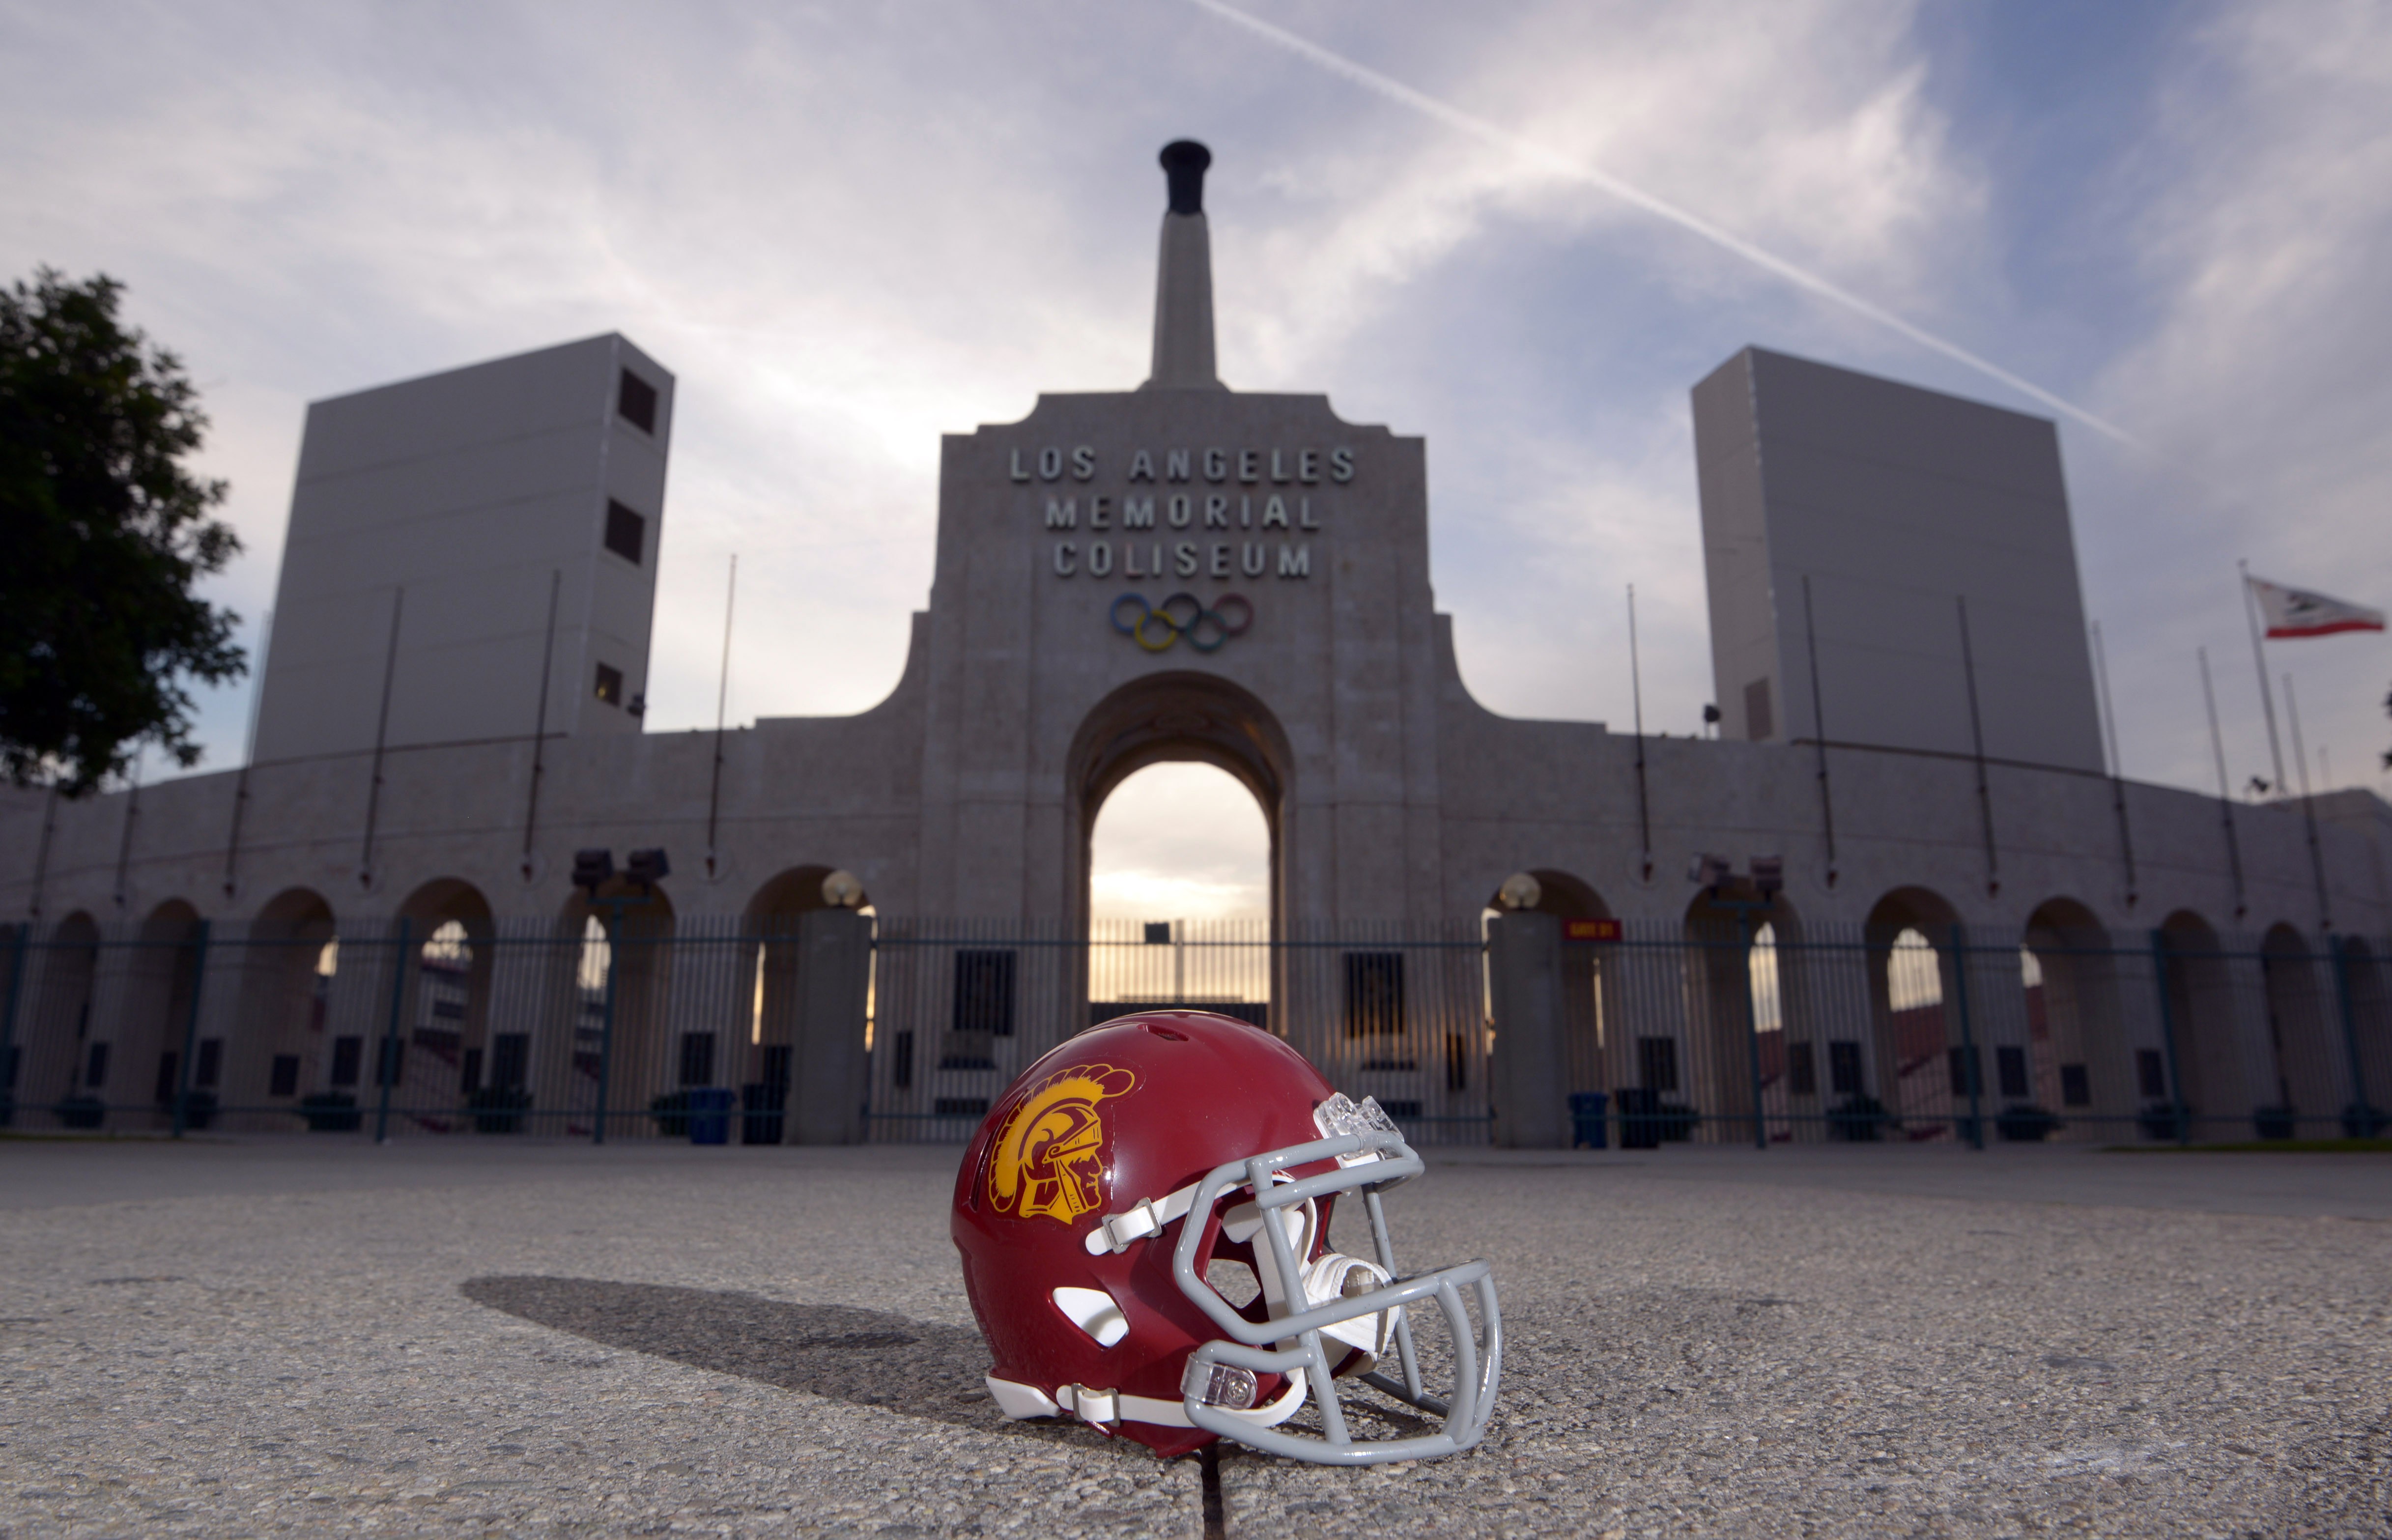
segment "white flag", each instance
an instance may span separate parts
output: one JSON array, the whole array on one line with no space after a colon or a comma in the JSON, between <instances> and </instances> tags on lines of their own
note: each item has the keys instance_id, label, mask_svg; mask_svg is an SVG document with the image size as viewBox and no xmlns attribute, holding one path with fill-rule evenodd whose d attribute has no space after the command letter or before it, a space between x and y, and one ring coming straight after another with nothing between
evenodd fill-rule
<instances>
[{"instance_id":1,"label":"white flag","mask_svg":"<svg viewBox=\"0 0 2392 1540\"><path fill-rule=\"evenodd\" d=\"M2253 578L2247 579L2259 606L2268 639L2311 637L2353 631L2385 631L2386 612L2325 596L2317 593L2287 587Z\"/></svg>"}]
</instances>

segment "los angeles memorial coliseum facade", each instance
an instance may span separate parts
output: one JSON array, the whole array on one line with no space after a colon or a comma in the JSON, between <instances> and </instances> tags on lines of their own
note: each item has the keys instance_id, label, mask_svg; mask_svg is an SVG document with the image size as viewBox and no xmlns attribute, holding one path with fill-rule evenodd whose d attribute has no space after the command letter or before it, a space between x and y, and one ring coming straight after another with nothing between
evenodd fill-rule
<instances>
[{"instance_id":1,"label":"los angeles memorial coliseum facade","mask_svg":"<svg viewBox=\"0 0 2392 1540\"><path fill-rule=\"evenodd\" d=\"M1170 998L1150 970L1129 985L1087 920L1090 830L1110 790L1155 761L1208 762L1253 790L1272 836L1269 935L1152 933L1179 966L1169 989L1265 1023L1436 1137L1551 1145L1580 1134L1748 1140L2218 1137L2372 1130L2392 1092L2383 963L2392 811L2365 790L2247 806L2109 776L2054 428L2048 422L1752 348L1693 391L1722 737L1646 739L1603 724L1505 719L1471 698L1430 587L1423 441L1339 419L1325 397L1234 392L1216 379L1201 150L1171 150L1150 380L1133 391L1042 396L1028 418L944 438L934 582L898 687L860 716L762 720L724 736L640 730L673 405L671 374L614 335L316 403L310 410L250 764L76 802L13 792L0 808L0 904L20 920L6 956L6 1075L16 1125L703 1136L719 1086L750 1141L959 1136L996 1087L1107 1000ZM574 853L604 849L617 873L577 887ZM1571 1094L1608 1096L1609 1123L1572 1124ZM630 852L665 852L666 875L633 881Z\"/></svg>"}]
</instances>

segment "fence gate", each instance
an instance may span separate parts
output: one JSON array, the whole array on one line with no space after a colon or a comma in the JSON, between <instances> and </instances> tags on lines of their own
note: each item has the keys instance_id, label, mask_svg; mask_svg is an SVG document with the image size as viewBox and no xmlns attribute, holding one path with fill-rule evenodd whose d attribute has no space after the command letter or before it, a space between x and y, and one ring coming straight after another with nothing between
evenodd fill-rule
<instances>
[{"instance_id":1,"label":"fence gate","mask_svg":"<svg viewBox=\"0 0 2392 1540\"><path fill-rule=\"evenodd\" d=\"M1086 935L1060 925L881 919L876 944L870 1032L872 1071L868 1122L875 1141L958 1142L968 1138L1004 1087L1045 1052L1086 1027L1140 1010L1181 1006L1225 1013L1284 1036L1341 1090L1375 1096L1418 1141L1483 1142L1488 1138L1488 1033L1483 938L1475 920L1424 933L1424 927L1296 927L1274 938L1266 921L1097 921Z\"/></svg>"}]
</instances>

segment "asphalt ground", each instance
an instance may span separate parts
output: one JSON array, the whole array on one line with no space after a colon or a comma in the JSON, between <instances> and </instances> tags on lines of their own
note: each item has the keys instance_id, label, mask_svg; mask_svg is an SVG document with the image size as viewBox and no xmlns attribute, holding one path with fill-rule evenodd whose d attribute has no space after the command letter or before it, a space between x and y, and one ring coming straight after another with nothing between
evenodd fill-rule
<instances>
[{"instance_id":1,"label":"asphalt ground","mask_svg":"<svg viewBox=\"0 0 2392 1540\"><path fill-rule=\"evenodd\" d=\"M1406 1261L1493 1260L1509 1338L1502 1398L1486 1442L1464 1456L1357 1471L1294 1465L1243 1452L1166 1463L1085 1429L1002 1422L978 1385L984 1361L944 1231L953 1148L800 1150L404 1141L386 1147L298 1138L0 1142L0 1535L838 1533L1202 1536L1220 1534L2387 1535L2392 1522L2392 1156L2112 1154L2065 1149L1683 1149L1609 1155L1434 1151L1431 1174L1387 1203Z\"/></svg>"}]
</instances>

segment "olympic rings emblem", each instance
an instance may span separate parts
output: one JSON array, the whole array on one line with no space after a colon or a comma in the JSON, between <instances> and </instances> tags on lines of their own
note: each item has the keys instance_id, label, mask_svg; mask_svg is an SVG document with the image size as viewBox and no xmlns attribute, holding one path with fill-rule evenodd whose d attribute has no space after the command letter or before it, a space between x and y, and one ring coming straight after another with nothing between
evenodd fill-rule
<instances>
[{"instance_id":1,"label":"olympic rings emblem","mask_svg":"<svg viewBox=\"0 0 2392 1540\"><path fill-rule=\"evenodd\" d=\"M1113 602L1110 611L1111 623L1117 632L1134 638L1143 650L1152 653L1165 652L1183 637L1194 650L1202 653L1216 652L1228 639L1245 633L1253 620L1253 607L1242 595L1233 593L1221 595L1213 608L1207 608L1197 596L1185 591L1174 594L1157 605L1150 606L1141 594L1125 592Z\"/></svg>"}]
</instances>

